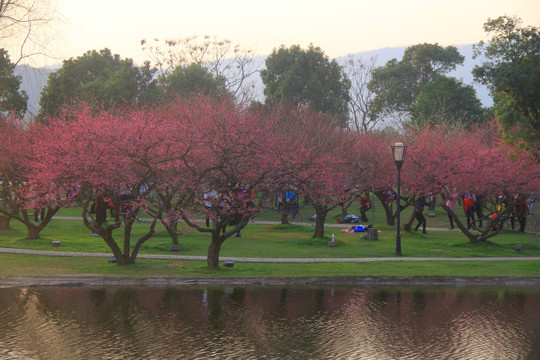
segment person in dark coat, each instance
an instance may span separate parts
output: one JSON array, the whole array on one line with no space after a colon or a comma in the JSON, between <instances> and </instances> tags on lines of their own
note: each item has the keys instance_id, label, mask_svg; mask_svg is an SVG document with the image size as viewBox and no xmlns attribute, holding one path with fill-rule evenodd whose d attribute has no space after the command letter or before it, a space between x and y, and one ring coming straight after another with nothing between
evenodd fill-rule
<instances>
[{"instance_id":1,"label":"person in dark coat","mask_svg":"<svg viewBox=\"0 0 540 360\"><path fill-rule=\"evenodd\" d=\"M418 222L414 230L417 231L420 226L422 225L423 230L422 231L423 234L427 234L426 229L427 221L423 213L424 208L426 205L430 206L430 202L427 201L425 196L421 195L417 198L417 199L415 203L415 217Z\"/></svg>"}]
</instances>

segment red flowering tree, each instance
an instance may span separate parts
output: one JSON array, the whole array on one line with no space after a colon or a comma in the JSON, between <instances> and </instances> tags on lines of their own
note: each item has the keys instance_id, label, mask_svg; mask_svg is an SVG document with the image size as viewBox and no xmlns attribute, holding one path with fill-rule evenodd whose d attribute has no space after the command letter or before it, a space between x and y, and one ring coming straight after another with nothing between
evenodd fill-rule
<instances>
[{"instance_id":1,"label":"red flowering tree","mask_svg":"<svg viewBox=\"0 0 540 360\"><path fill-rule=\"evenodd\" d=\"M396 185L397 170L391 154L390 145L396 141L389 133L383 132L371 132L360 134L354 142L354 149L353 154L357 157L362 177L362 190L367 191L373 190L380 203L385 212L387 225L394 225L394 220L397 215L397 206L394 212L388 201L388 191L391 194ZM402 211L407 207L402 205Z\"/></svg>"},{"instance_id":2,"label":"red flowering tree","mask_svg":"<svg viewBox=\"0 0 540 360\"><path fill-rule=\"evenodd\" d=\"M118 262L122 264L134 263L142 244L155 234L156 217L153 219L145 234L132 244L132 229L138 218L139 211L144 207L144 201L150 193L155 179L145 165L159 163L169 155L162 152L163 140L160 122L152 116L153 112L147 109L119 109L113 113L102 111L95 111L80 103L77 109L65 110L59 118L50 120L41 137L35 142L33 150L36 156L33 166L34 170L32 182L38 185L49 184L49 196L65 197L79 202L83 207L82 217L85 224L90 231L102 237L110 248ZM104 211L104 201L109 201L114 209L113 220L107 220ZM123 241L118 244L114 237L114 231L123 227Z\"/></svg>"},{"instance_id":3,"label":"red flowering tree","mask_svg":"<svg viewBox=\"0 0 540 360\"><path fill-rule=\"evenodd\" d=\"M486 209L482 222L484 226L480 227L480 220L473 223L471 230L467 229L452 210L443 203L442 207L452 218L462 232L468 237L471 242L484 241L497 234L501 228L500 223L509 218L515 194L532 192L540 186L540 167L527 152L518 152L504 145L497 135L497 129L491 124L486 128L468 129L441 127L427 128L417 134L413 134L408 140L407 167L404 166L404 186L412 193L430 194L435 195L440 194L445 198L450 191L460 194L468 192L481 192L488 200L484 205ZM495 202L497 198L504 198L507 203L506 210L496 215Z\"/></svg>"},{"instance_id":4,"label":"red flowering tree","mask_svg":"<svg viewBox=\"0 0 540 360\"><path fill-rule=\"evenodd\" d=\"M223 101L202 97L188 102L179 99L159 109L159 117L168 123L175 125L176 131L170 133L170 151L179 155L179 159L166 165L156 187L156 191L162 205L167 202L167 212L173 219L180 219L191 228L211 235L207 261L209 268L219 268L219 254L222 246L226 239L234 235L240 235L241 230L248 224L249 220L265 203L270 189L275 189L277 183L286 179L297 170L286 164L289 153L279 146L272 130L275 118L239 108L230 100ZM212 226L205 226L200 220L208 216ZM209 191L215 191L215 196L205 199L203 195ZM210 206L203 206L208 202Z\"/></svg>"},{"instance_id":5,"label":"red flowering tree","mask_svg":"<svg viewBox=\"0 0 540 360\"><path fill-rule=\"evenodd\" d=\"M265 201L269 189L274 189L277 181L287 179L288 174L297 170L285 165L289 152L280 153L271 130L273 120L239 108L230 100L218 101L207 97L187 100L178 99L159 108L137 109L117 109L113 112L94 112L82 105L76 110L65 111L61 119L50 121L51 126L37 146L41 149L35 165L35 183L55 184L56 193L70 193L71 197L81 201L83 208L83 220L89 229L103 238L121 263L133 263L142 244L154 234L156 223L162 222L173 236L179 221L198 231L212 234L208 252L208 268L219 268L219 253L222 245L227 238L240 232ZM141 210L147 212L152 218L148 231L131 246L131 231ZM91 211L92 203L98 204L108 198L115 210L113 221L105 221ZM123 246L117 245L112 231L123 227ZM212 204L206 209L203 194L213 189L218 195L208 201ZM208 216L213 226L202 226L201 219Z\"/></svg>"},{"instance_id":6,"label":"red flowering tree","mask_svg":"<svg viewBox=\"0 0 540 360\"><path fill-rule=\"evenodd\" d=\"M324 238L324 224L329 211L346 203L352 202L361 186L366 182L364 169L361 164L363 160L358 157L355 146L356 135L337 126L333 119L327 115L307 109L302 109L284 104L272 108L273 140L269 147L276 158L281 157L279 168L287 171L286 177L280 173L282 181L275 190L281 191L288 190L298 196L305 199L315 208L315 227L314 238ZM285 202L282 214L287 215L289 204ZM282 222L286 222L286 217L282 215Z\"/></svg>"},{"instance_id":7,"label":"red flowering tree","mask_svg":"<svg viewBox=\"0 0 540 360\"><path fill-rule=\"evenodd\" d=\"M0 176L1 186L0 209L1 229L9 229L9 220L14 219L26 225L28 239L38 239L41 231L50 221L53 216L60 208L58 199L52 199L48 194L48 185L39 186L30 182L31 164L35 154L32 150L33 143L39 132L39 126L29 126L20 119L9 116L0 119Z\"/></svg>"}]
</instances>

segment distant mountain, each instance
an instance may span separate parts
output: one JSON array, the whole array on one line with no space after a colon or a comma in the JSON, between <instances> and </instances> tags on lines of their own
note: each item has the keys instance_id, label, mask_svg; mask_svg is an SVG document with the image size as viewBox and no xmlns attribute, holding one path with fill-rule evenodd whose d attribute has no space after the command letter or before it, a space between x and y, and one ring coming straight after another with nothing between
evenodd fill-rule
<instances>
[{"instance_id":1,"label":"distant mountain","mask_svg":"<svg viewBox=\"0 0 540 360\"><path fill-rule=\"evenodd\" d=\"M14 72L22 77L21 89L26 91L29 97L28 108L29 116L37 114L39 110L39 102L42 90L46 85L49 74L57 70L57 68L50 67L42 68L36 68L26 65L18 65ZM492 106L493 101L486 87L473 81L472 72L473 67L480 62L472 58L473 50L472 45L462 45L457 47L459 51L465 58L465 63L449 75L457 78L465 83L473 86L477 92L477 96L484 106L488 107ZM385 48L361 53L351 54L356 59L360 59L367 63L372 58L376 58L376 66L382 66L388 61L394 58L400 60L403 56L406 47L401 47L397 48ZM264 97L263 93L264 87L258 72L251 81L257 94L257 99L264 102ZM261 68L264 67L265 57L260 57L255 60L261 64ZM347 57L346 56L335 59L340 63L343 63Z\"/></svg>"}]
</instances>

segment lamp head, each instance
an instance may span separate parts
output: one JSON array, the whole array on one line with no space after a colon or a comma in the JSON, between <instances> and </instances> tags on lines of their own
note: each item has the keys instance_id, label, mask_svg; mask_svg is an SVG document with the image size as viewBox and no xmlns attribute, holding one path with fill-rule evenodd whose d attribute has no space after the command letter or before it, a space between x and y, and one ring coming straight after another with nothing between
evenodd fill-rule
<instances>
[{"instance_id":1,"label":"lamp head","mask_svg":"<svg viewBox=\"0 0 540 360\"><path fill-rule=\"evenodd\" d=\"M395 144L391 146L392 150L393 157L395 162L403 162L405 157L406 151L407 146L406 146L401 142L396 142Z\"/></svg>"}]
</instances>

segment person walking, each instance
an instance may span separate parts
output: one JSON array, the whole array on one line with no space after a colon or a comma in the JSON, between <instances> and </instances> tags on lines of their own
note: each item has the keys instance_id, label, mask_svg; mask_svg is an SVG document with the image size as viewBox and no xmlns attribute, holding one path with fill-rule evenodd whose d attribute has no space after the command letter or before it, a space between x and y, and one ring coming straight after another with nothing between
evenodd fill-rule
<instances>
[{"instance_id":1,"label":"person walking","mask_svg":"<svg viewBox=\"0 0 540 360\"><path fill-rule=\"evenodd\" d=\"M454 214L455 212L455 206L458 201L459 197L459 194L454 192L454 193L449 194L446 200L446 205ZM449 213L448 216L450 224L449 230L455 229L454 228L454 226L453 219Z\"/></svg>"},{"instance_id":2,"label":"person walking","mask_svg":"<svg viewBox=\"0 0 540 360\"><path fill-rule=\"evenodd\" d=\"M423 213L424 207L431 204L427 201L425 196L424 195L420 195L417 199L415 203L415 217L418 222L414 230L417 231L420 226L422 226L422 233L427 235L426 229L427 221Z\"/></svg>"}]
</instances>

